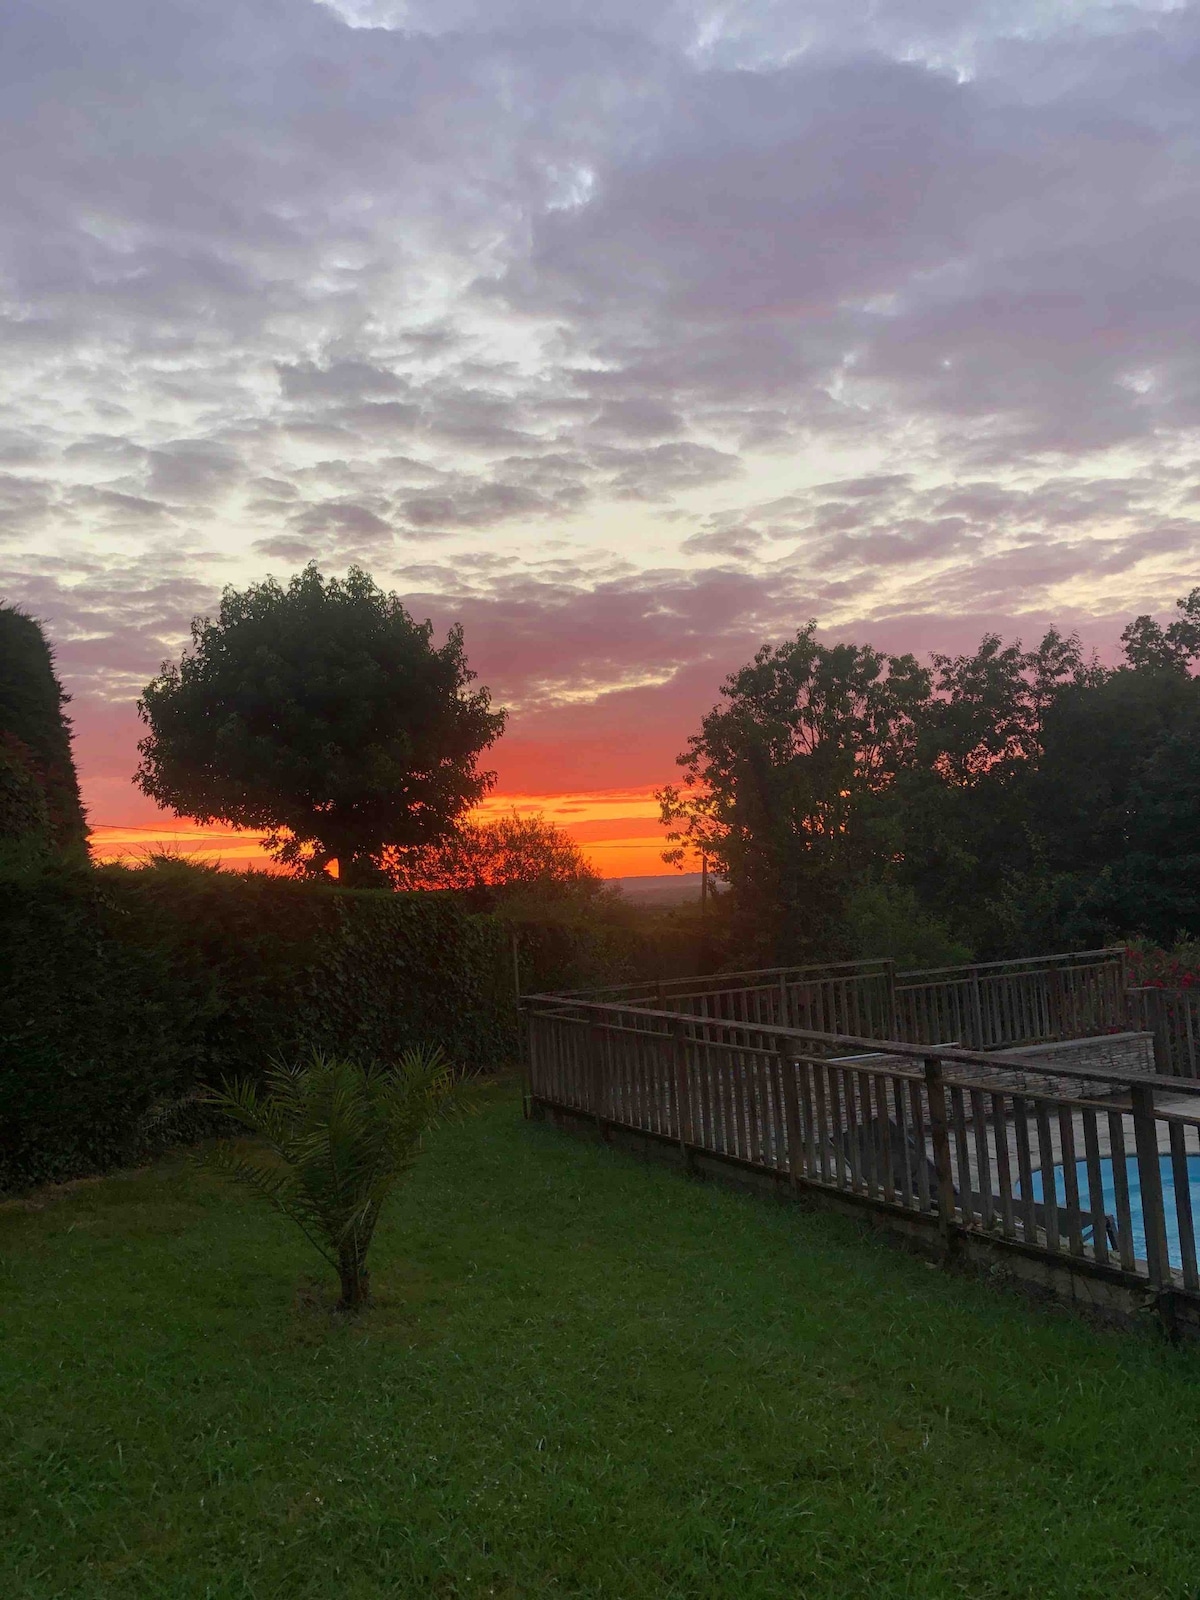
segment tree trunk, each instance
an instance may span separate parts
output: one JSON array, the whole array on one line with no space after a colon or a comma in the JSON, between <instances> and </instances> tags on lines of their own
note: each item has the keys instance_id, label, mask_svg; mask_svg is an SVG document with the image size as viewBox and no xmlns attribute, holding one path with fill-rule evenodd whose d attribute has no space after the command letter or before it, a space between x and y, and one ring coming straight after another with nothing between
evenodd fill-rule
<instances>
[{"instance_id":1,"label":"tree trunk","mask_svg":"<svg viewBox=\"0 0 1200 1600\"><path fill-rule=\"evenodd\" d=\"M361 1256L352 1248L341 1252L339 1259L339 1275L341 1287L341 1297L336 1308L340 1311L354 1313L363 1309L370 1302L370 1275Z\"/></svg>"}]
</instances>

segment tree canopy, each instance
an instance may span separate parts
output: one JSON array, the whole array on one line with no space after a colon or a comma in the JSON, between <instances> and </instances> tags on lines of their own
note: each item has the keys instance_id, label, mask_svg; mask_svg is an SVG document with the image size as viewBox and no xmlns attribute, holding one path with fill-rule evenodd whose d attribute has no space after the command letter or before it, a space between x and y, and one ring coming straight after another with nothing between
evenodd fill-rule
<instances>
[{"instance_id":1,"label":"tree canopy","mask_svg":"<svg viewBox=\"0 0 1200 1600\"><path fill-rule=\"evenodd\" d=\"M689 848L701 851L732 886L740 951L749 953L748 929L759 935L758 953L784 960L882 953L881 942L989 957L1138 934L1166 943L1200 931L1200 683L1187 669L1200 652L1200 587L1177 603L1178 616L1165 627L1144 615L1123 632L1124 663L1111 670L1084 656L1078 638L1050 630L1034 650L987 634L973 654L933 657L930 668L859 645L819 645L811 623L782 647L767 647L722 686L722 696L678 760L685 778L659 795L677 863Z\"/></svg>"},{"instance_id":2,"label":"tree canopy","mask_svg":"<svg viewBox=\"0 0 1200 1600\"><path fill-rule=\"evenodd\" d=\"M796 956L827 950L836 940L847 886L858 877L876 849L877 813L870 801L916 758L919 713L929 697L930 673L911 656L889 656L868 646L819 644L811 622L784 645L760 649L753 661L722 684L723 704L713 708L679 760L685 780L660 792L661 814L675 848L665 858L680 863L689 851L705 855L718 873L729 878L746 913L738 937L746 946L775 947Z\"/></svg>"},{"instance_id":3,"label":"tree canopy","mask_svg":"<svg viewBox=\"0 0 1200 1600\"><path fill-rule=\"evenodd\" d=\"M340 879L351 884L378 881L386 848L424 846L443 838L495 780L477 761L505 726L485 687L472 690L460 626L435 647L430 622L416 623L395 594L384 594L359 567L327 582L312 563L284 587L271 577L242 591L226 588L216 620L194 619L191 644L178 663L166 662L137 705L149 732L139 745L142 760L134 780L149 797L185 816L267 831L267 847L279 863L315 875L335 863Z\"/></svg>"},{"instance_id":4,"label":"tree canopy","mask_svg":"<svg viewBox=\"0 0 1200 1600\"><path fill-rule=\"evenodd\" d=\"M515 811L487 822L463 822L437 844L385 852L384 867L396 888L406 890L454 890L481 906L491 905L499 895L514 891L595 893L603 882L575 843L563 830L542 815L524 816Z\"/></svg>"}]
</instances>

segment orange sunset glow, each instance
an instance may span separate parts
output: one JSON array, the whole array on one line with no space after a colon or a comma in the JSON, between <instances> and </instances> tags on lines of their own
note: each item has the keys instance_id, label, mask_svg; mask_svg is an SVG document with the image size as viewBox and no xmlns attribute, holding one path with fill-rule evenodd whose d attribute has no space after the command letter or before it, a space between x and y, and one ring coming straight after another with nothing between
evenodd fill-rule
<instances>
[{"instance_id":1,"label":"orange sunset glow","mask_svg":"<svg viewBox=\"0 0 1200 1600\"><path fill-rule=\"evenodd\" d=\"M654 876L667 872L660 855L666 845L653 787L560 794L501 794L490 796L472 814L484 821L514 809L522 814L542 813L580 845L592 865L606 878ZM270 870L272 865L261 846L262 833L215 826L203 826L180 819L139 827L97 824L92 827L91 850L96 861L133 860L162 849L233 869L256 868Z\"/></svg>"}]
</instances>

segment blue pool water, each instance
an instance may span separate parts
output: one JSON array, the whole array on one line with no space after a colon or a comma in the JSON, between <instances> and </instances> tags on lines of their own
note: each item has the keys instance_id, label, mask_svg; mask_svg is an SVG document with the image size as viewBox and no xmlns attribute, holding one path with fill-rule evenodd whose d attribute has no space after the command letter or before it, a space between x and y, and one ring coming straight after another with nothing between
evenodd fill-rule
<instances>
[{"instance_id":1,"label":"blue pool water","mask_svg":"<svg viewBox=\"0 0 1200 1600\"><path fill-rule=\"evenodd\" d=\"M1182 1253L1172 1164L1169 1156L1160 1156L1160 1164L1167 1238L1171 1264L1178 1268L1182 1266ZM1125 1160L1129 1195L1130 1214L1135 1254L1144 1258L1146 1251L1138 1166L1135 1155L1128 1155ZM1200 1246L1200 1155L1190 1155L1187 1160L1188 1183L1194 1231ZM1098 1209L1113 1217L1117 1214L1112 1159L1106 1157L1100 1161L1102 1192ZM1076 1164L1080 1205L1083 1210L1092 1210L1086 1161ZM1054 1169L1055 1198L1061 1204L1066 1202L1064 1168L1060 1165ZM1034 1198L1041 1203L1044 1199L1043 1174L1039 1171L1032 1174Z\"/></svg>"}]
</instances>

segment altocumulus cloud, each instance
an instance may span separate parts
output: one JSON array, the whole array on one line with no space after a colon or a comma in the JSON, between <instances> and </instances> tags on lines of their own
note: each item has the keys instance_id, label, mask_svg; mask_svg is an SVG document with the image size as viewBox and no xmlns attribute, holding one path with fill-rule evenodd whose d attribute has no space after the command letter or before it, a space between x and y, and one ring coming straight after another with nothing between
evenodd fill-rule
<instances>
[{"instance_id":1,"label":"altocumulus cloud","mask_svg":"<svg viewBox=\"0 0 1200 1600\"><path fill-rule=\"evenodd\" d=\"M725 669L808 616L895 647L966 643L988 625L1032 633L1052 616L1104 643L1131 609L1162 609L1195 580L1200 479L1200 12L1194 4L952 0L638 0L109 0L7 0L0 26L0 199L0 582L51 624L75 702L95 802L112 821L132 762L130 699L222 587L315 558L332 571L359 559L441 625L463 619L479 671L517 711L501 772L507 783L615 784L656 780Z\"/></svg>"}]
</instances>

